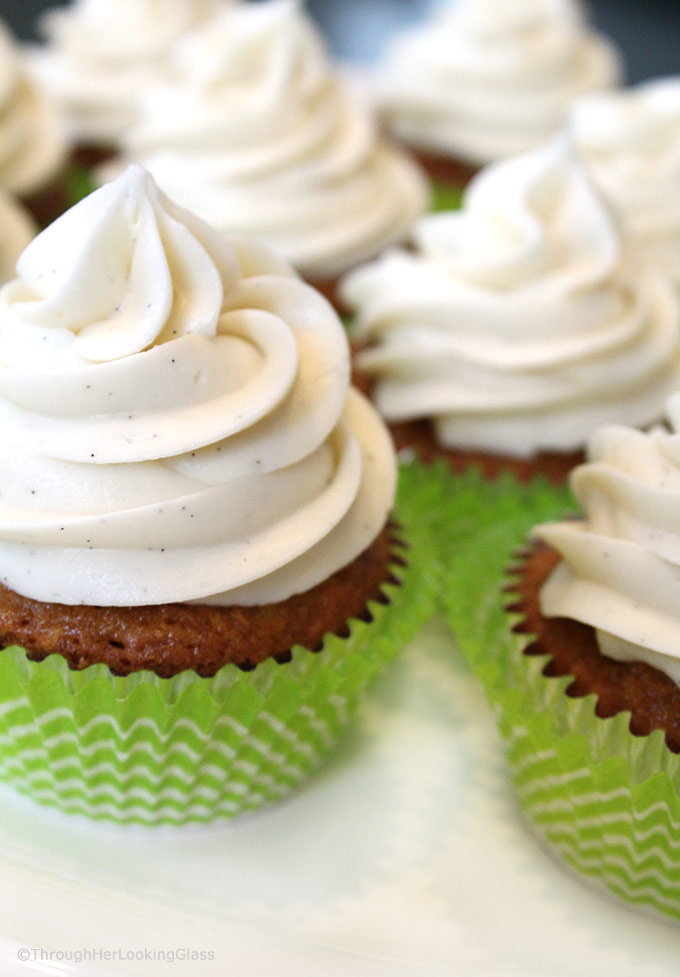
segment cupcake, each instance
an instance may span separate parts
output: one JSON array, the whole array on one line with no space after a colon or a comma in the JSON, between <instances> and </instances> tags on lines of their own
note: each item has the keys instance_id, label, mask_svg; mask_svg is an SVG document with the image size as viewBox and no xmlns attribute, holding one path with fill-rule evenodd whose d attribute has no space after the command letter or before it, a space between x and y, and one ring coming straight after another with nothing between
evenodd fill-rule
<instances>
[{"instance_id":1,"label":"cupcake","mask_svg":"<svg viewBox=\"0 0 680 977\"><path fill-rule=\"evenodd\" d=\"M680 76L647 82L628 90L584 98L575 105L571 117L571 132L578 148L588 166L593 178L615 213L629 242L631 259L634 263L645 262L663 269L680 285Z\"/></svg>"},{"instance_id":2,"label":"cupcake","mask_svg":"<svg viewBox=\"0 0 680 977\"><path fill-rule=\"evenodd\" d=\"M388 129L415 151L440 188L464 186L483 165L542 146L561 130L574 97L612 87L621 80L620 57L611 42L589 29L579 0L461 0L442 9L433 20L410 29L395 40L378 72L378 93L381 115Z\"/></svg>"},{"instance_id":3,"label":"cupcake","mask_svg":"<svg viewBox=\"0 0 680 977\"><path fill-rule=\"evenodd\" d=\"M137 124L124 135L124 159L145 165L165 192L225 233L261 239L285 256L306 278L333 299L337 275L405 237L412 222L427 206L428 191L425 179L411 160L379 139L367 110L331 65L321 40L295 0L268 0L229 7L176 48L175 80L150 91Z\"/></svg>"},{"instance_id":4,"label":"cupcake","mask_svg":"<svg viewBox=\"0 0 680 977\"><path fill-rule=\"evenodd\" d=\"M501 651L488 648L499 670L490 687L509 746L509 753L522 804L541 836L570 866L630 902L680 919L680 856L676 839L680 800L680 628L677 597L680 557L677 513L680 488L680 399L677 393L669 400L669 426L644 433L621 426L599 428L589 444L589 461L574 471L571 484L583 514L582 518L539 526L534 533L538 540L516 571L514 612L520 614L515 645Z\"/></svg>"},{"instance_id":5,"label":"cupcake","mask_svg":"<svg viewBox=\"0 0 680 977\"><path fill-rule=\"evenodd\" d=\"M21 200L40 223L48 222L64 208L62 176L67 152L66 137L62 120L50 98L31 78L17 46L4 24L0 20L0 66L2 73L0 84L0 188Z\"/></svg>"},{"instance_id":6,"label":"cupcake","mask_svg":"<svg viewBox=\"0 0 680 977\"><path fill-rule=\"evenodd\" d=\"M414 631L430 607L417 570L417 545L404 557L400 532L389 523L395 492L395 459L387 433L373 408L349 384L349 355L342 325L326 301L259 244L224 237L162 195L144 169L131 166L116 182L102 187L56 221L22 252L15 279L0 291L0 411L3 421L3 481L0 504L0 776L38 801L98 818L146 823L200 821L233 815L284 795L321 761L372 677Z\"/></svg>"},{"instance_id":7,"label":"cupcake","mask_svg":"<svg viewBox=\"0 0 680 977\"><path fill-rule=\"evenodd\" d=\"M75 0L69 6L52 8L42 15L39 26L46 45L33 51L31 60L34 71L59 102L68 121L78 161L88 167L114 154L122 134L134 120L139 99L148 88L166 75L169 50L179 37L222 7L227 0Z\"/></svg>"},{"instance_id":8,"label":"cupcake","mask_svg":"<svg viewBox=\"0 0 680 977\"><path fill-rule=\"evenodd\" d=\"M415 251L394 251L350 274L342 284L342 298L354 312L353 335L358 346L357 365L366 378L378 409L390 424L399 448L414 448L426 460L443 456L455 471L475 463L491 474L507 469L524 479L541 471L560 481L577 461L594 426L615 421L643 427L661 418L666 397L680 384L680 300L667 276L653 269L624 267L622 242L617 227L568 141L561 137L543 149L487 168L467 189L462 211L426 216L414 226Z\"/></svg>"}]
</instances>

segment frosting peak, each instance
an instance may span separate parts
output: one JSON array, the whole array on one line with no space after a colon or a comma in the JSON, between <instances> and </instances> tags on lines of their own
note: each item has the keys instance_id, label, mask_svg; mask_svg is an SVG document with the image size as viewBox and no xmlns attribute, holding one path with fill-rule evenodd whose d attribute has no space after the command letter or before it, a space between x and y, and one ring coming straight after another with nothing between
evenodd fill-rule
<instances>
[{"instance_id":1,"label":"frosting peak","mask_svg":"<svg viewBox=\"0 0 680 977\"><path fill-rule=\"evenodd\" d=\"M420 148L480 165L540 146L562 129L572 100L582 94L612 87L620 77L619 58L609 41L588 29L578 0L464 0L443 9L434 21L414 28L397 39L383 65L379 96L386 122L404 141Z\"/></svg>"},{"instance_id":2,"label":"frosting peak","mask_svg":"<svg viewBox=\"0 0 680 977\"><path fill-rule=\"evenodd\" d=\"M443 445L525 456L548 450L570 452L582 447L595 423L619 419L642 425L660 417L665 397L680 381L680 303L667 279L647 273L623 273L618 229L567 140L560 138L544 149L488 168L468 187L461 211L424 217L415 227L416 253L394 252L346 277L342 297L357 313L354 332L366 348L359 363L376 377L375 398L381 412L391 421L431 417Z\"/></svg>"},{"instance_id":3,"label":"frosting peak","mask_svg":"<svg viewBox=\"0 0 680 977\"><path fill-rule=\"evenodd\" d=\"M395 469L388 437L372 409L349 386L349 355L342 325L328 304L274 255L256 244L225 238L166 198L143 169L132 166L115 182L96 191L44 231L20 257L17 279L0 290L0 422L2 426L0 516L0 579L14 590L41 600L116 605L196 600L220 603L268 603L313 586L355 558L381 530L394 497Z\"/></svg>"},{"instance_id":4,"label":"frosting peak","mask_svg":"<svg viewBox=\"0 0 680 977\"><path fill-rule=\"evenodd\" d=\"M103 362L131 355L159 342L195 332L214 337L222 308L224 290L234 284L238 270L232 253L213 240L210 252L163 203L149 175L140 167L131 166L117 182L107 185L61 217L29 245L16 266L20 281L3 294L7 307L23 321L36 327L37 348L30 358L45 363L40 346L48 345L46 351L51 358L54 335L61 335L59 364L70 354L75 366L84 361ZM6 359L15 355L12 349L5 351ZM27 351L19 347L17 353L21 356ZM63 335L66 323L69 335Z\"/></svg>"},{"instance_id":5,"label":"frosting peak","mask_svg":"<svg viewBox=\"0 0 680 977\"><path fill-rule=\"evenodd\" d=\"M629 90L584 98L575 105L571 119L571 127L575 141L597 185L616 213L627 239L633 261L642 261L664 269L680 284L680 76L645 83Z\"/></svg>"},{"instance_id":6,"label":"frosting peak","mask_svg":"<svg viewBox=\"0 0 680 977\"><path fill-rule=\"evenodd\" d=\"M126 158L144 163L164 190L223 231L265 240L311 278L330 278L404 236L412 220L426 208L427 191L423 176L407 158L379 140L370 117L331 68L323 43L295 0L265 0L261 3L234 5L188 37L175 50L175 79L152 89L142 107L140 120L123 141Z\"/></svg>"},{"instance_id":7,"label":"frosting peak","mask_svg":"<svg viewBox=\"0 0 680 977\"><path fill-rule=\"evenodd\" d=\"M572 289L595 282L612 273L620 257L620 243L612 220L606 208L594 191L568 140L561 138L545 151L508 160L502 167L489 167L474 180L466 194L462 211L425 217L415 227L413 235L422 255L447 265L451 275L463 278L471 283L496 289L532 287L550 277Z\"/></svg>"}]
</instances>

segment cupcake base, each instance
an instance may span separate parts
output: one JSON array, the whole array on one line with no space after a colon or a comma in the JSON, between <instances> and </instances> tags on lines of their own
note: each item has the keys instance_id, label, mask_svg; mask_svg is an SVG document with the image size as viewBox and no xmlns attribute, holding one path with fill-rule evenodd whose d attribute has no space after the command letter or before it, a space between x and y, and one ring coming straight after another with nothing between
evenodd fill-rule
<instances>
[{"instance_id":1,"label":"cupcake base","mask_svg":"<svg viewBox=\"0 0 680 977\"><path fill-rule=\"evenodd\" d=\"M63 656L52 653L41 661L31 661L23 647L11 646L0 651L0 780L42 804L98 820L149 825L203 823L230 818L284 797L321 765L376 676L416 634L434 606L433 554L413 515L424 505L417 484L411 484L402 518L414 527L412 549L391 538L388 568L374 600L364 594L360 615L346 619L341 634L326 633L320 651L294 645L285 656L267 658L250 671L228 663L208 679L189 669L167 679L147 670L118 677L103 663L72 671Z\"/></svg>"},{"instance_id":2,"label":"cupcake base","mask_svg":"<svg viewBox=\"0 0 680 977\"><path fill-rule=\"evenodd\" d=\"M42 661L48 654L59 653L73 670L104 663L115 675L124 675L148 669L165 679L191 668L204 677L212 677L228 662L248 671L269 657L280 663L290 661L290 649L297 644L317 651L323 644L324 634L347 634L347 620L365 616L369 601L381 600L381 584L395 581L389 570L390 562L403 562L391 552L396 544L387 526L372 544L352 562L315 587L278 603L261 606L221 607L197 604L167 604L133 607L102 607L46 603L23 597L0 585L0 646L17 644L25 648L31 661Z\"/></svg>"},{"instance_id":3,"label":"cupcake base","mask_svg":"<svg viewBox=\"0 0 680 977\"><path fill-rule=\"evenodd\" d=\"M520 596L510 609L522 608L511 640L506 628L486 631L486 663L476 654L476 669L494 706L520 804L541 839L576 872L632 904L680 919L680 755L667 746L667 732L657 728L643 736L631 731L631 712L626 709L606 718L597 714L601 697L577 688L571 675L553 676L553 636L549 639L532 606L546 568L529 571L525 562L515 570L519 581L507 588ZM527 630L540 631L539 639L526 655ZM557 625L565 640L584 641L581 630L564 635L562 623ZM570 657L583 658L583 652L571 650Z\"/></svg>"}]
</instances>

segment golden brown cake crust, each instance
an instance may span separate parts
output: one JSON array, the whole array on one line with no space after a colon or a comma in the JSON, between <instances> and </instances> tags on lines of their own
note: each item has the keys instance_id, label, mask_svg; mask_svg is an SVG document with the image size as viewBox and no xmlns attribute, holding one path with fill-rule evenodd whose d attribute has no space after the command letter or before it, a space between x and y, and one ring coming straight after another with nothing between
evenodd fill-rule
<instances>
[{"instance_id":1,"label":"golden brown cake crust","mask_svg":"<svg viewBox=\"0 0 680 977\"><path fill-rule=\"evenodd\" d=\"M604 719L628 710L632 713L630 728L634 735L647 735L655 729L665 730L667 745L672 752L680 753L680 688L663 672L643 662L619 662L600 654L593 627L569 619L543 617L539 605L540 588L560 559L559 554L541 541L533 547L520 566L516 568L517 580L509 589L520 597L509 609L522 613L523 621L514 629L519 633L527 633L536 637L524 652L531 655L549 654L551 658L544 669L545 676L574 676L566 692L574 698L593 694L597 696L596 714Z\"/></svg>"},{"instance_id":2,"label":"golden brown cake crust","mask_svg":"<svg viewBox=\"0 0 680 977\"><path fill-rule=\"evenodd\" d=\"M3 648L15 643L25 647L31 660L41 660L54 651L64 656L72 670L103 662L117 675L148 669L165 678L190 668L205 677L213 675L227 662L248 670L270 656L282 663L290 659L290 648L297 643L311 650L320 650L325 633L346 635L349 618L368 618L367 604L369 600L387 601L381 592L381 585L395 579L390 576L390 563L404 563L394 552L400 546L387 526L369 548L351 563L314 588L280 603L251 607L215 607L207 605L178 603L137 607L113 607L75 606L34 601L0 586L0 642Z\"/></svg>"},{"instance_id":3,"label":"golden brown cake crust","mask_svg":"<svg viewBox=\"0 0 680 977\"><path fill-rule=\"evenodd\" d=\"M519 481L526 482L541 474L557 485L564 485L572 469L585 460L584 451L579 451L565 454L543 452L529 458L519 458L479 451L448 449L439 444L432 424L428 419L387 424L397 451L413 450L423 462L430 464L438 458L444 458L453 472L461 472L477 466L486 478L493 479L505 472L511 472ZM352 345L353 366L352 384L371 400L373 380L356 367L357 345Z\"/></svg>"}]
</instances>

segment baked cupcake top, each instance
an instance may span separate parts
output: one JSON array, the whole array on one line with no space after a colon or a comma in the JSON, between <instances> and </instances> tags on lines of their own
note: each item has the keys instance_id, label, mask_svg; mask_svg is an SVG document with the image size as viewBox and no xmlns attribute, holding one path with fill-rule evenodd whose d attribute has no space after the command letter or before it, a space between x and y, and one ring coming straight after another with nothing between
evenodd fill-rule
<instances>
[{"instance_id":1,"label":"baked cupcake top","mask_svg":"<svg viewBox=\"0 0 680 977\"><path fill-rule=\"evenodd\" d=\"M562 559L541 591L541 604L544 615L572 618L595 628L601 653L623 661L642 661L659 669L680 684L680 622L678 616L678 583L680 568L680 394L671 396L668 407L669 426L656 428L646 433L619 426L602 427L591 439L587 464L578 467L572 474L572 487L584 513L584 520L540 526L536 532L561 554Z\"/></svg>"},{"instance_id":2,"label":"baked cupcake top","mask_svg":"<svg viewBox=\"0 0 680 977\"><path fill-rule=\"evenodd\" d=\"M16 262L22 252L35 236L37 229L31 217L25 209L8 195L0 190L0 285L14 278Z\"/></svg>"},{"instance_id":3,"label":"baked cupcake top","mask_svg":"<svg viewBox=\"0 0 680 977\"><path fill-rule=\"evenodd\" d=\"M263 246L225 238L162 195L143 168L131 166L116 182L102 187L52 224L30 244L17 263L18 278L0 290L0 415L3 427L0 505L0 581L14 591L37 600L117 606L189 601L223 604L267 604L308 589L351 561L380 533L393 502L396 464L387 433L372 407L349 386L349 354L342 325L328 303Z\"/></svg>"},{"instance_id":4,"label":"baked cupcake top","mask_svg":"<svg viewBox=\"0 0 680 977\"><path fill-rule=\"evenodd\" d=\"M628 90L584 98L575 105L571 118L571 127L574 139L598 186L614 210L630 243L631 258L635 261L646 261L663 268L680 284L680 76L645 83Z\"/></svg>"},{"instance_id":5,"label":"baked cupcake top","mask_svg":"<svg viewBox=\"0 0 680 977\"><path fill-rule=\"evenodd\" d=\"M618 230L567 140L560 138L544 149L488 168L475 179L465 194L462 211L427 216L415 225L415 253L395 251L347 276L341 288L344 301L356 312L354 335L365 348L359 355L359 366L375 378L374 399L381 413L391 422L431 417L441 445L525 457L544 451L570 452L583 446L596 424L617 421L643 426L662 417L665 399L680 383L680 299L667 277L647 269L623 271Z\"/></svg>"},{"instance_id":6,"label":"baked cupcake top","mask_svg":"<svg viewBox=\"0 0 680 977\"><path fill-rule=\"evenodd\" d=\"M51 100L31 79L13 38L0 20L0 187L17 196L27 197L43 189L57 174L65 159L66 151L66 139L63 122Z\"/></svg>"},{"instance_id":7,"label":"baked cupcake top","mask_svg":"<svg viewBox=\"0 0 680 977\"><path fill-rule=\"evenodd\" d=\"M268 242L310 278L332 278L355 263L378 253L384 246L404 237L410 224L427 206L427 188L421 173L409 159L377 138L372 119L332 68L321 40L295 0L266 0L262 3L237 5L226 10L176 49L176 81L156 88L145 101L142 118L124 140L125 157L144 164L167 193L224 232L251 236Z\"/></svg>"},{"instance_id":8,"label":"baked cupcake top","mask_svg":"<svg viewBox=\"0 0 680 977\"><path fill-rule=\"evenodd\" d=\"M40 28L47 41L46 48L33 51L32 63L35 69L62 106L77 142L96 145L116 145L122 133L135 118L137 102L146 89L165 75L169 50L173 43L187 31L222 7L228 0L76 0L66 8L53 8L41 17Z\"/></svg>"},{"instance_id":9,"label":"baked cupcake top","mask_svg":"<svg viewBox=\"0 0 680 977\"><path fill-rule=\"evenodd\" d=\"M397 38L379 72L379 98L382 114L389 128L405 142L420 149L481 165L542 145L560 130L574 97L616 85L621 77L620 57L611 43L587 27L581 3L572 0L460 0L439 13L435 20L415 27Z\"/></svg>"}]
</instances>

